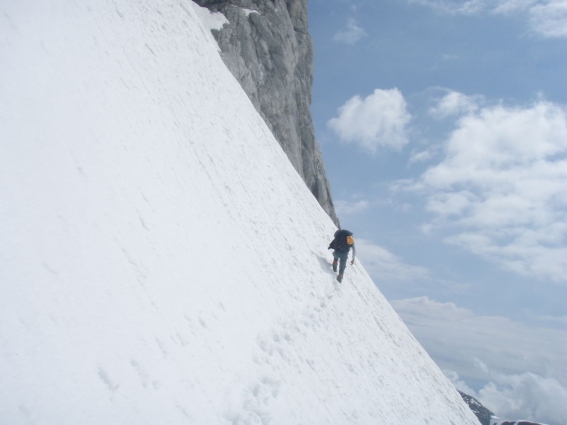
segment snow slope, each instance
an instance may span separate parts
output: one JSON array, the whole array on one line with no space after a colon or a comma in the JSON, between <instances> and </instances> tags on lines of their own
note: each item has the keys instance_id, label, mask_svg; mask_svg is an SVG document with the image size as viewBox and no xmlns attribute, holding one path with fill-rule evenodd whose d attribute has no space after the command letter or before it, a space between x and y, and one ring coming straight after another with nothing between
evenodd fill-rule
<instances>
[{"instance_id":1,"label":"snow slope","mask_svg":"<svg viewBox=\"0 0 567 425\"><path fill-rule=\"evenodd\" d=\"M214 41L189 1L67 0L3 0L0 6L0 424L137 424L477 424L476 418L378 291L360 264L350 267L340 288L329 269L327 245L335 229L221 60Z\"/></svg>"}]
</instances>

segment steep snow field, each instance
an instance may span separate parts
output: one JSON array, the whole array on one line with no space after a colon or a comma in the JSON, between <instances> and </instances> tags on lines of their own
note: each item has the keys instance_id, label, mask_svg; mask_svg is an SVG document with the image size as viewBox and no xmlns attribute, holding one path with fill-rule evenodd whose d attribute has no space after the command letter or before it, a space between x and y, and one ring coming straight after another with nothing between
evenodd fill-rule
<instances>
[{"instance_id":1,"label":"steep snow field","mask_svg":"<svg viewBox=\"0 0 567 425\"><path fill-rule=\"evenodd\" d=\"M307 189L240 87L220 59L214 40L190 1L4 0L0 5L0 411L0 424L98 425L103 424L402 424L477 424L476 418L384 299L360 264L348 268L344 283L338 287L330 270L327 246L335 228Z\"/></svg>"}]
</instances>

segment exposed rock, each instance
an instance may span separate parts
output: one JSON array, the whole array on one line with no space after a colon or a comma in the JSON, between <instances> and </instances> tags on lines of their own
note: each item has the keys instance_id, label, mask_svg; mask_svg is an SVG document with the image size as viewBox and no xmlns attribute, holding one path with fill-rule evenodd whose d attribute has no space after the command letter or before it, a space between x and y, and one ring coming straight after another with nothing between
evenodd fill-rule
<instances>
[{"instance_id":1,"label":"exposed rock","mask_svg":"<svg viewBox=\"0 0 567 425\"><path fill-rule=\"evenodd\" d=\"M321 153L315 138L310 108L313 73L313 44L308 31L307 0L194 0L214 12L222 12L229 22L220 31L212 30L221 50L221 56L229 69L240 83L284 150L291 162L321 205L338 226L338 220L335 211Z\"/></svg>"},{"instance_id":2,"label":"exposed rock","mask_svg":"<svg viewBox=\"0 0 567 425\"><path fill-rule=\"evenodd\" d=\"M491 418L494 414L490 410L485 407L473 397L466 394L460 391L459 392L463 399L471 409L477 417L479 421L482 425L491 425Z\"/></svg>"}]
</instances>

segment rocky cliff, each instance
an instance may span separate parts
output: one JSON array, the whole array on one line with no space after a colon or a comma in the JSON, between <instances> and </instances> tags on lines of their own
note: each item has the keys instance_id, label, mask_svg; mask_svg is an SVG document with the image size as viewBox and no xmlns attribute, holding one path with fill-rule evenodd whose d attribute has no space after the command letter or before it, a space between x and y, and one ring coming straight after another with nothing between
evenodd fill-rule
<instances>
[{"instance_id":1,"label":"rocky cliff","mask_svg":"<svg viewBox=\"0 0 567 425\"><path fill-rule=\"evenodd\" d=\"M308 31L307 0L194 0L197 4L207 7L211 12L222 12L229 22L221 31L212 31L221 49L221 55L228 68L240 83L282 147L291 162L320 204L338 226L338 220L335 211L321 153L315 138L310 110L313 68L313 44Z\"/></svg>"}]
</instances>

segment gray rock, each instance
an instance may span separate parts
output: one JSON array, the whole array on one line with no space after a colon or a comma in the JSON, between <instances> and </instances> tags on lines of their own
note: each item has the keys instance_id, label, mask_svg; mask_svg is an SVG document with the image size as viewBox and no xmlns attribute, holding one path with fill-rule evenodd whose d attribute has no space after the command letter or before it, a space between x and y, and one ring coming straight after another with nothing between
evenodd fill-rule
<instances>
[{"instance_id":1,"label":"gray rock","mask_svg":"<svg viewBox=\"0 0 567 425\"><path fill-rule=\"evenodd\" d=\"M221 50L221 55L228 68L240 83L252 102L271 130L291 162L318 201L335 223L339 224L335 211L321 153L315 138L310 110L313 75L313 44L308 31L307 0L194 0L198 4L214 12L222 12L229 22L220 31L212 30Z\"/></svg>"}]
</instances>

